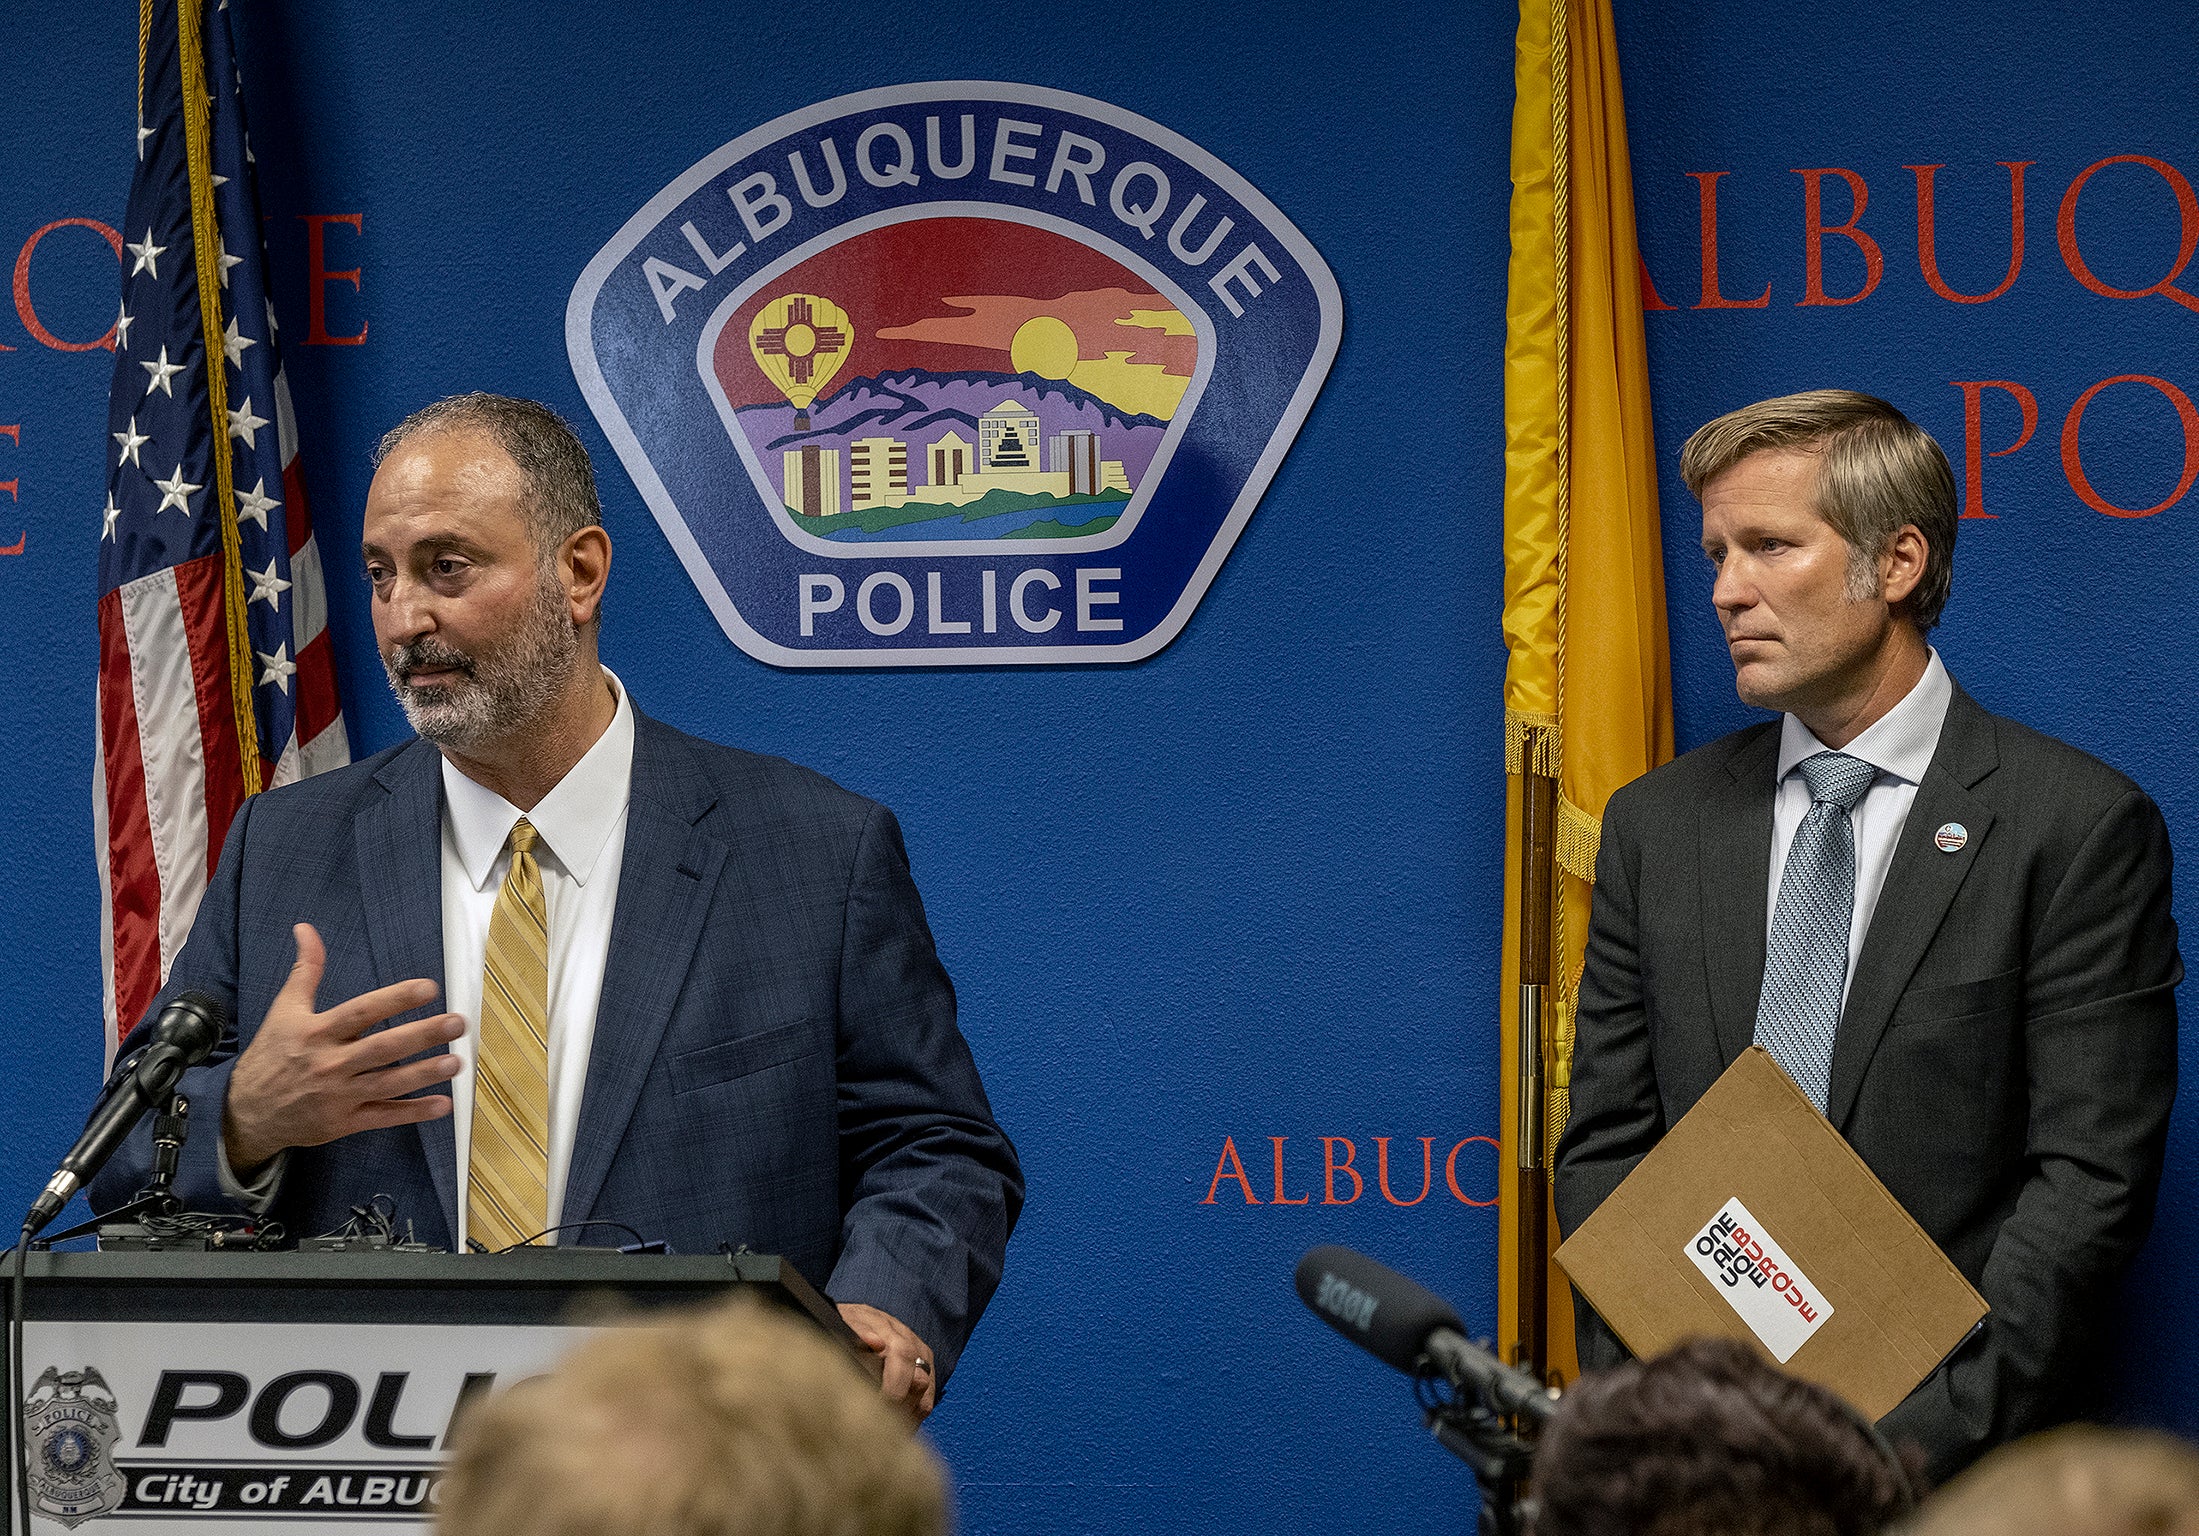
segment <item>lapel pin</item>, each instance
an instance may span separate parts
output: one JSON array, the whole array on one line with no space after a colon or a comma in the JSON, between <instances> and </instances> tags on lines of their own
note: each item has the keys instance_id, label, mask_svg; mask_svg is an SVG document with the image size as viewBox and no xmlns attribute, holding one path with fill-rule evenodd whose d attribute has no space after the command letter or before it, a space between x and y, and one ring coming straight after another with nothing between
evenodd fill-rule
<instances>
[{"instance_id":1,"label":"lapel pin","mask_svg":"<svg viewBox=\"0 0 2199 1536\"><path fill-rule=\"evenodd\" d=\"M1952 822L1941 825L1935 832L1933 839L1936 847L1944 854L1953 854L1962 849L1968 841L1968 832L1962 824Z\"/></svg>"}]
</instances>

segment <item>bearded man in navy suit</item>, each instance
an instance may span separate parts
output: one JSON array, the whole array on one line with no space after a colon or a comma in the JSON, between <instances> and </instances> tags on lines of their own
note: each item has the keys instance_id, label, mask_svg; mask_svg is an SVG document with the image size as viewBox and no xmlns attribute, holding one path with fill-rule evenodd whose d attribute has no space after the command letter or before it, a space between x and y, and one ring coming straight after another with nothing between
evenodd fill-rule
<instances>
[{"instance_id":1,"label":"bearded man in navy suit","mask_svg":"<svg viewBox=\"0 0 2199 1536\"><path fill-rule=\"evenodd\" d=\"M392 685L420 739L247 802L149 1023L180 990L220 1000L236 1024L210 1062L182 1080L205 1134L189 1145L176 1187L191 1209L250 1211L304 1236L341 1226L353 1204L387 1193L421 1239L464 1251L616 1222L694 1254L733 1244L781 1254L824 1289L882 1365L886 1395L927 1413L996 1285L1024 1190L1017 1158L989 1110L891 813L802 767L696 740L641 714L596 653L611 552L585 447L556 414L532 402L469 394L427 406L384 437L363 520L363 553L376 635ZM93 1186L95 1209L127 1200L151 1165L144 1131Z\"/></svg>"}]
</instances>

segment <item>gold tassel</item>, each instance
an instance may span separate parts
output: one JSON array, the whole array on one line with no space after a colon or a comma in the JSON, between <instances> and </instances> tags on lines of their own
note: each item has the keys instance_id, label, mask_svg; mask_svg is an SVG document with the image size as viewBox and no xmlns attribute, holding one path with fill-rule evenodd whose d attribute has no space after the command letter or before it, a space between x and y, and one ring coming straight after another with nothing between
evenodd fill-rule
<instances>
[{"instance_id":1,"label":"gold tassel","mask_svg":"<svg viewBox=\"0 0 2199 1536\"><path fill-rule=\"evenodd\" d=\"M1555 861L1565 872L1586 883L1593 884L1600 841L1600 818L1589 814L1561 794L1557 802L1554 848Z\"/></svg>"},{"instance_id":2,"label":"gold tassel","mask_svg":"<svg viewBox=\"0 0 2199 1536\"><path fill-rule=\"evenodd\" d=\"M1554 778L1559 773L1559 749L1558 722L1555 715L1507 710L1505 714L1506 746L1506 774L1514 775L1530 772Z\"/></svg>"},{"instance_id":3,"label":"gold tassel","mask_svg":"<svg viewBox=\"0 0 2199 1536\"><path fill-rule=\"evenodd\" d=\"M1569 1090L1575 1039L1576 998L1561 992L1552 1007L1551 1058L1548 1068L1546 1109L1547 1137L1546 1146L1554 1151L1565 1130L1569 1115Z\"/></svg>"}]
</instances>

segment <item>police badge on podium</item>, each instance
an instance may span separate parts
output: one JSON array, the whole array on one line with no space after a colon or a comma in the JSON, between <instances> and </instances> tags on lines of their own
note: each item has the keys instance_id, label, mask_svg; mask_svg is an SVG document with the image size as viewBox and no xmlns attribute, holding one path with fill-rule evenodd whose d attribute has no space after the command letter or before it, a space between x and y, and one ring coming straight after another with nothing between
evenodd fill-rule
<instances>
[{"instance_id":1,"label":"police badge on podium","mask_svg":"<svg viewBox=\"0 0 2199 1536\"><path fill-rule=\"evenodd\" d=\"M27 1481L34 1511L71 1528L120 1506L126 1481L114 1465L113 1451L119 1437L115 1397L96 1368L65 1372L49 1367L41 1375L24 1402L24 1433L28 1457Z\"/></svg>"}]
</instances>

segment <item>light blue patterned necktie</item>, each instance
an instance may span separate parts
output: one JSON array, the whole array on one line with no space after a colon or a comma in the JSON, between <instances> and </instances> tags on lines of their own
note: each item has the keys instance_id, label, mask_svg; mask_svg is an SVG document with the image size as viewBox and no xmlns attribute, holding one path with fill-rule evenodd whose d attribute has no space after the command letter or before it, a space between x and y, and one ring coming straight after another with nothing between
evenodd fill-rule
<instances>
[{"instance_id":1,"label":"light blue patterned necktie","mask_svg":"<svg viewBox=\"0 0 2199 1536\"><path fill-rule=\"evenodd\" d=\"M1856 857L1850 810L1871 785L1877 771L1872 764L1837 752L1819 752L1797 765L1809 784L1812 802L1787 853L1767 950L1755 1036L1822 1114L1826 1109L1832 1051L1842 1005L1854 908Z\"/></svg>"}]
</instances>

